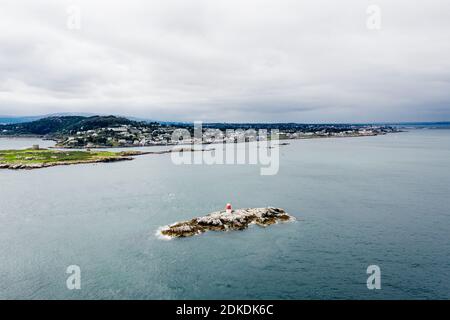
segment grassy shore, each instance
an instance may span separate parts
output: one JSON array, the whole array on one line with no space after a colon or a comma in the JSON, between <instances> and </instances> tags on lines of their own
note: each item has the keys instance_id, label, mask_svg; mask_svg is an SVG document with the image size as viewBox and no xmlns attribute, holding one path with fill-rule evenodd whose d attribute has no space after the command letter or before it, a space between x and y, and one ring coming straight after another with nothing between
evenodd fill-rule
<instances>
[{"instance_id":1,"label":"grassy shore","mask_svg":"<svg viewBox=\"0 0 450 320\"><path fill-rule=\"evenodd\" d=\"M31 149L27 149L23 150L0 150L0 169L33 169L53 166L58 165L67 165L85 163L110 162L129 160L131 160L126 153L120 152L98 151L66 151L42 149L37 150Z\"/></svg>"},{"instance_id":2,"label":"grassy shore","mask_svg":"<svg viewBox=\"0 0 450 320\"><path fill-rule=\"evenodd\" d=\"M187 152L202 151L200 152L211 151L207 149L195 150L192 148L179 148L174 150L170 149L161 151L138 151L132 150L119 152L101 151L75 151L48 149L38 149L10 150L0 150L0 169L36 169L62 165L85 164L91 163L112 162L132 160L134 157L144 155L154 155L167 154L173 152Z\"/></svg>"}]
</instances>

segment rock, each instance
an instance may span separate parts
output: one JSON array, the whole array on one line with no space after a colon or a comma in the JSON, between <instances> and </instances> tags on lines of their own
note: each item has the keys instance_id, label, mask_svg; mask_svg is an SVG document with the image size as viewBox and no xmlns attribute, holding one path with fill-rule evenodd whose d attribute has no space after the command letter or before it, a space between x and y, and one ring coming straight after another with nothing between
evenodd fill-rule
<instances>
[{"instance_id":1,"label":"rock","mask_svg":"<svg viewBox=\"0 0 450 320\"><path fill-rule=\"evenodd\" d=\"M106 163L124 161L130 161L134 159L131 157L121 155L119 156L115 156L95 159L81 160L68 161L64 161L36 163L0 163L0 169L23 170L27 170L38 169L57 166L62 166L80 164L102 163Z\"/></svg>"},{"instance_id":2,"label":"rock","mask_svg":"<svg viewBox=\"0 0 450 320\"><path fill-rule=\"evenodd\" d=\"M254 208L233 210L230 214L225 211L214 212L210 214L187 221L177 223L163 227L158 230L158 234L172 238L186 237L191 236L205 232L209 230L213 231L244 230L251 224L256 224L260 226L267 226L282 221L282 222L295 220L295 218L286 213L283 209L279 208L267 207L269 208Z\"/></svg>"}]
</instances>

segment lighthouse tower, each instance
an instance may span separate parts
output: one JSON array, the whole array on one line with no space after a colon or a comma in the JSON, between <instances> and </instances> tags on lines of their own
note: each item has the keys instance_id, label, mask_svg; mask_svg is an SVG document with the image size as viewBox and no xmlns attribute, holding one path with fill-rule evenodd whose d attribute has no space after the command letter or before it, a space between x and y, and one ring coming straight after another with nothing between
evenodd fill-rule
<instances>
[{"instance_id":1,"label":"lighthouse tower","mask_svg":"<svg viewBox=\"0 0 450 320\"><path fill-rule=\"evenodd\" d=\"M227 214L231 214L232 210L232 207L230 203L229 202L226 206L226 212Z\"/></svg>"}]
</instances>

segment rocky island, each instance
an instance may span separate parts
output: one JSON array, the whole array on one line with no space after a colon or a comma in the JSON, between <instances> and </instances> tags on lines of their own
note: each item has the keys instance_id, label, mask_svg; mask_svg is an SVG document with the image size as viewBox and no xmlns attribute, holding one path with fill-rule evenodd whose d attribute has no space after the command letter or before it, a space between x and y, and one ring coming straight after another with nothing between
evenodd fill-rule
<instances>
[{"instance_id":1,"label":"rocky island","mask_svg":"<svg viewBox=\"0 0 450 320\"><path fill-rule=\"evenodd\" d=\"M131 156L139 155L135 153L117 152L111 152L103 151L99 152L83 151L67 151L59 150L37 149L26 149L24 150L0 150L0 169L11 169L15 170L24 169L36 169L62 165L85 164L89 163L112 162L132 160Z\"/></svg>"},{"instance_id":2,"label":"rocky island","mask_svg":"<svg viewBox=\"0 0 450 320\"><path fill-rule=\"evenodd\" d=\"M177 223L160 228L157 232L157 234L164 237L173 238L187 237L203 233L207 231L217 231L240 230L244 230L251 224L256 224L265 227L280 222L292 221L296 219L280 208L269 207L267 208L254 208L240 209L229 211L225 210L211 213L205 216L195 218L191 220Z\"/></svg>"},{"instance_id":3,"label":"rocky island","mask_svg":"<svg viewBox=\"0 0 450 320\"><path fill-rule=\"evenodd\" d=\"M200 150L189 148L178 148L160 151L149 151L145 152L132 150L119 152L103 151L92 151L76 150L78 151L40 149L37 145L33 148L21 150L0 150L0 169L10 169L14 170L27 169L27 170L44 168L56 166L81 164L100 163L124 161L132 160L136 156L154 154L165 154L173 152L192 152L199 151L203 152L210 151L206 149Z\"/></svg>"}]
</instances>

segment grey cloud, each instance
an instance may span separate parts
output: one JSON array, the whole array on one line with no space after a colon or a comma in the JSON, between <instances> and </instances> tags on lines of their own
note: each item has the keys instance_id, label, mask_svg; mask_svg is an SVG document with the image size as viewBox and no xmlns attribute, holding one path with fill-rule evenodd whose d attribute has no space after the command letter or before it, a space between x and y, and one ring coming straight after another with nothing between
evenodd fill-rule
<instances>
[{"instance_id":1,"label":"grey cloud","mask_svg":"<svg viewBox=\"0 0 450 320\"><path fill-rule=\"evenodd\" d=\"M235 0L201 1L162 0L96 1L18 1L5 0L0 15L0 114L32 114L69 111L128 114L166 120L249 121L285 121L318 122L349 121L450 120L450 43L450 4L446 1L376 1L382 11L382 27L380 31L370 31L365 27L367 3L356 0L347 0L344 5L331 0L321 0L309 3L291 0L239 1ZM74 4L81 8L81 30L66 29L67 7Z\"/></svg>"}]
</instances>

